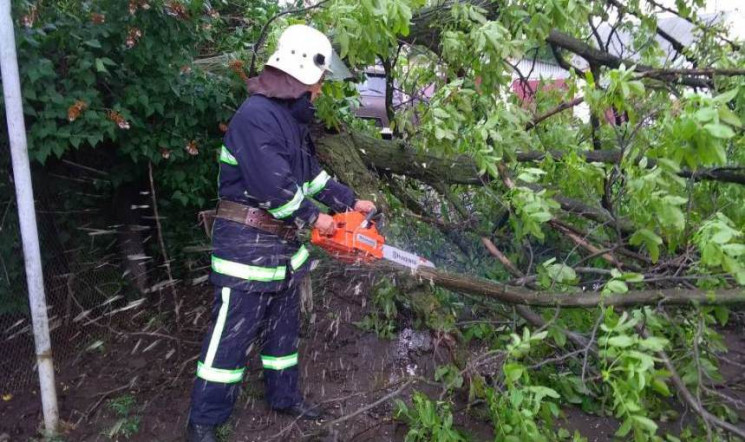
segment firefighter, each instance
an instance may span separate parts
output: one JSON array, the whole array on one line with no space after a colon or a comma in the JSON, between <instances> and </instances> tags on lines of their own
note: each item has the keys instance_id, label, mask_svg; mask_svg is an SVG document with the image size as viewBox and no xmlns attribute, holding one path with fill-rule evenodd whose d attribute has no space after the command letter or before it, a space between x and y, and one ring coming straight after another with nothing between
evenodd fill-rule
<instances>
[{"instance_id":1,"label":"firefighter","mask_svg":"<svg viewBox=\"0 0 745 442\"><path fill-rule=\"evenodd\" d=\"M275 411L312 420L320 416L320 410L301 396L298 381L299 283L308 271L308 250L295 236L297 229L315 227L325 234L333 234L334 224L331 216L321 212L310 199L318 200L336 212L352 210L368 213L375 210L373 202L357 199L351 189L335 181L317 163L308 125L314 116L313 100L318 96L332 56L332 47L327 37L312 27L293 24L282 33L276 50L259 76L248 80L250 96L233 116L220 153L219 199L212 236L211 282L215 287L212 324L203 342L192 393L188 430L188 441L215 441L215 427L226 421L231 414L247 362L247 356L261 334L263 345L259 350L263 369L268 404Z\"/></svg>"}]
</instances>

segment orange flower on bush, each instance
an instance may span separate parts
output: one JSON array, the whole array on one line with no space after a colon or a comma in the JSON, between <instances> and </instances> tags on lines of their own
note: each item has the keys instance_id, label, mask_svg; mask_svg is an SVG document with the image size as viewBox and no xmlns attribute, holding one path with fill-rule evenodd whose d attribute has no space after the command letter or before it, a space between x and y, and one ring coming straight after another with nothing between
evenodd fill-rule
<instances>
[{"instance_id":1,"label":"orange flower on bush","mask_svg":"<svg viewBox=\"0 0 745 442\"><path fill-rule=\"evenodd\" d=\"M224 133L226 133L228 130L228 125L224 123L220 123L219 126L220 131Z\"/></svg>"},{"instance_id":2,"label":"orange flower on bush","mask_svg":"<svg viewBox=\"0 0 745 442\"><path fill-rule=\"evenodd\" d=\"M161 150L161 156L166 160L170 158L171 152L169 149L163 148Z\"/></svg>"},{"instance_id":3,"label":"orange flower on bush","mask_svg":"<svg viewBox=\"0 0 745 442\"><path fill-rule=\"evenodd\" d=\"M188 14L184 5L177 1L168 1L165 7L165 11L169 16L176 17L182 19L188 19Z\"/></svg>"},{"instance_id":4,"label":"orange flower on bush","mask_svg":"<svg viewBox=\"0 0 745 442\"><path fill-rule=\"evenodd\" d=\"M142 32L140 29L136 28L131 28L128 33L127 39L126 40L126 44L127 48L131 48L135 46L137 42L142 36Z\"/></svg>"},{"instance_id":5,"label":"orange flower on bush","mask_svg":"<svg viewBox=\"0 0 745 442\"><path fill-rule=\"evenodd\" d=\"M35 23L38 17L38 6L34 4L31 7L28 14L23 16L21 20L24 27L29 28L33 27L34 23Z\"/></svg>"},{"instance_id":6,"label":"orange flower on bush","mask_svg":"<svg viewBox=\"0 0 745 442\"><path fill-rule=\"evenodd\" d=\"M186 150L188 154L193 156L198 155L199 151L195 140L191 140L185 147L185 151Z\"/></svg>"},{"instance_id":7,"label":"orange flower on bush","mask_svg":"<svg viewBox=\"0 0 745 442\"><path fill-rule=\"evenodd\" d=\"M105 23L105 19L106 19L104 14L96 13L92 13L91 16L91 22L95 24L101 24Z\"/></svg>"},{"instance_id":8,"label":"orange flower on bush","mask_svg":"<svg viewBox=\"0 0 745 442\"><path fill-rule=\"evenodd\" d=\"M230 69L240 76L242 80L247 81L248 77L243 68L244 67L244 63L240 60L232 60L229 65Z\"/></svg>"},{"instance_id":9,"label":"orange flower on bush","mask_svg":"<svg viewBox=\"0 0 745 442\"><path fill-rule=\"evenodd\" d=\"M130 0L128 7L130 15L134 15L137 11L139 7L140 8L144 10L149 10L150 6L147 0Z\"/></svg>"},{"instance_id":10,"label":"orange flower on bush","mask_svg":"<svg viewBox=\"0 0 745 442\"><path fill-rule=\"evenodd\" d=\"M107 113L107 118L112 121L115 122L120 129L126 130L130 129L130 125L123 116L119 113L113 110L109 110Z\"/></svg>"},{"instance_id":11,"label":"orange flower on bush","mask_svg":"<svg viewBox=\"0 0 745 442\"><path fill-rule=\"evenodd\" d=\"M69 107L67 111L68 120L71 122L75 121L79 117L82 112L88 108L88 104L84 101L78 99L74 104Z\"/></svg>"}]
</instances>

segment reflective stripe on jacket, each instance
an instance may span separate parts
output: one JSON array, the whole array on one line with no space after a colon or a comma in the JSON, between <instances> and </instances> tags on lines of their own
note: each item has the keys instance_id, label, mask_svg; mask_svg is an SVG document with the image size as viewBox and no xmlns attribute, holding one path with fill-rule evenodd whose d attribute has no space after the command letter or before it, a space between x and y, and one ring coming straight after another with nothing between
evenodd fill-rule
<instances>
[{"instance_id":1,"label":"reflective stripe on jacket","mask_svg":"<svg viewBox=\"0 0 745 442\"><path fill-rule=\"evenodd\" d=\"M345 211L353 207L356 198L349 188L335 181L319 165L314 156L315 151L307 125L313 117L313 110L307 95L295 100L270 99L262 95L252 95L233 116L220 153L219 198L266 209L275 218L300 227L312 226L320 211L310 198L316 199L335 211ZM251 291L277 291L294 276L300 276L307 271L308 250L297 241L284 241L277 236L237 223L217 218L213 228L213 249L211 281L217 285Z\"/></svg>"}]
</instances>

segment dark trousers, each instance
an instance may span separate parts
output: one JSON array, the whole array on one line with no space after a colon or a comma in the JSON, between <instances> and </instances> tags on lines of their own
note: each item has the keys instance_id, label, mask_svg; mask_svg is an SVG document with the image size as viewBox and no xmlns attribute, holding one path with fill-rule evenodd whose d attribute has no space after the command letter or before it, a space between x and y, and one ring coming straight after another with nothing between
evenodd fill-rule
<instances>
[{"instance_id":1,"label":"dark trousers","mask_svg":"<svg viewBox=\"0 0 745 442\"><path fill-rule=\"evenodd\" d=\"M295 285L281 292L263 293L246 292L224 287L216 287L211 326L204 340L197 370L197 377L192 392L190 420L197 425L219 425L229 418L239 391L249 352L256 347L258 334L262 332L264 345L259 349L263 366L267 401L272 408L279 409L290 407L301 400L298 382L299 288Z\"/></svg>"}]
</instances>

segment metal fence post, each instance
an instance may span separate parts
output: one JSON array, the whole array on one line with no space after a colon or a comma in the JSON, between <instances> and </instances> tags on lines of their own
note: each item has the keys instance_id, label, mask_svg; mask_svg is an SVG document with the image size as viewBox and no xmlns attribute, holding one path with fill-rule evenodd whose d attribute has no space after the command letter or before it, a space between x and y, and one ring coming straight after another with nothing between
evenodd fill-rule
<instances>
[{"instance_id":1,"label":"metal fence post","mask_svg":"<svg viewBox=\"0 0 745 442\"><path fill-rule=\"evenodd\" d=\"M15 186L21 235L22 239L30 308L32 319L45 429L48 436L56 434L58 421L57 399L46 303L33 193L22 104L21 91L10 0L0 0L0 65Z\"/></svg>"}]
</instances>

